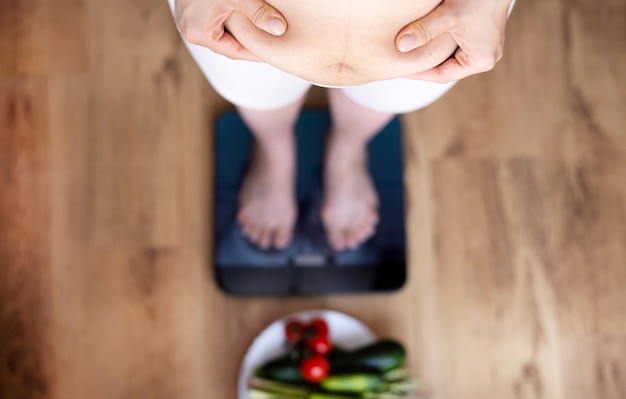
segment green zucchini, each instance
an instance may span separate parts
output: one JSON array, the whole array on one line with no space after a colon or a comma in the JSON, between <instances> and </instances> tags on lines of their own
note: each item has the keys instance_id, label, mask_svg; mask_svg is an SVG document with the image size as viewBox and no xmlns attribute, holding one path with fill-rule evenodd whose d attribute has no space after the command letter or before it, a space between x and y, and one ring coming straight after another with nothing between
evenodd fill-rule
<instances>
[{"instance_id":1,"label":"green zucchini","mask_svg":"<svg viewBox=\"0 0 626 399\"><path fill-rule=\"evenodd\" d=\"M274 381L300 385L306 384L306 382L302 376L300 370L300 362L287 355L269 362L255 371L256 376L262 378Z\"/></svg>"},{"instance_id":2,"label":"green zucchini","mask_svg":"<svg viewBox=\"0 0 626 399\"><path fill-rule=\"evenodd\" d=\"M406 353L404 347L396 341L388 340L381 340L353 351L330 358L330 363L331 375L344 370L355 369L369 369L383 373L403 366L406 358Z\"/></svg>"}]
</instances>

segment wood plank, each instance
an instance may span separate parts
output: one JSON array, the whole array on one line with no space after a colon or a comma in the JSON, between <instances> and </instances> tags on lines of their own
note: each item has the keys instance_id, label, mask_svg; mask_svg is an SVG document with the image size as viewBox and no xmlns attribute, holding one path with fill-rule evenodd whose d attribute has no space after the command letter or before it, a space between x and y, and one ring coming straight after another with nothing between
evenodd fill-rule
<instances>
[{"instance_id":1,"label":"wood plank","mask_svg":"<svg viewBox=\"0 0 626 399\"><path fill-rule=\"evenodd\" d=\"M561 397L558 369L554 367L557 355L558 329L555 318L552 289L546 275L546 258L542 257L541 248L533 248L535 243L527 241L527 235L532 238L542 231L532 224L533 220L514 220L516 210L509 216L509 202L516 198L508 198L506 186L515 184L516 176L508 175L509 163L487 161L438 161L433 170L436 233L435 238L438 302L441 310L439 331L441 342L445 342L441 355L443 379L440 389L443 397L458 397L462 395L505 397ZM534 193L523 192L525 199L532 198Z\"/></svg>"},{"instance_id":2,"label":"wood plank","mask_svg":"<svg viewBox=\"0 0 626 399\"><path fill-rule=\"evenodd\" d=\"M57 73L77 72L86 69L87 61L85 6L85 0L60 0L53 2L42 0L2 0L0 4L0 39L0 73L40 74L45 75Z\"/></svg>"},{"instance_id":3,"label":"wood plank","mask_svg":"<svg viewBox=\"0 0 626 399\"><path fill-rule=\"evenodd\" d=\"M45 78L12 78L0 77L0 348L0 357L3 361L0 367L0 397L18 397L41 398L49 397L54 388L53 374L57 371L50 368L51 343L47 334L50 316L49 299L50 288L48 284L50 240L48 233L50 213L49 204L48 154L49 140L46 100L47 94Z\"/></svg>"}]
</instances>

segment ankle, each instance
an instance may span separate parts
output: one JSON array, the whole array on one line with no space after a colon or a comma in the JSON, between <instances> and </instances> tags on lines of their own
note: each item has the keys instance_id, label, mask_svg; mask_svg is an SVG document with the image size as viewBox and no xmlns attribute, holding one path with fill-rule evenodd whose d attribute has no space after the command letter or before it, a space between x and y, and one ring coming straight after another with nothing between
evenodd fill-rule
<instances>
[{"instance_id":1,"label":"ankle","mask_svg":"<svg viewBox=\"0 0 626 399\"><path fill-rule=\"evenodd\" d=\"M352 137L331 134L328 138L326 148L326 163L333 164L333 166L340 164L359 164L364 163L367 159L367 141L352 138Z\"/></svg>"},{"instance_id":2,"label":"ankle","mask_svg":"<svg viewBox=\"0 0 626 399\"><path fill-rule=\"evenodd\" d=\"M363 132L349 129L341 129L335 126L330 128L328 135L328 142L330 143L334 142L340 145L361 147L366 146L370 139L373 135L367 132Z\"/></svg>"},{"instance_id":3,"label":"ankle","mask_svg":"<svg viewBox=\"0 0 626 399\"><path fill-rule=\"evenodd\" d=\"M284 154L287 155L295 152L295 139L293 133L287 134L279 134L259 136L254 136L254 148L270 155Z\"/></svg>"},{"instance_id":4,"label":"ankle","mask_svg":"<svg viewBox=\"0 0 626 399\"><path fill-rule=\"evenodd\" d=\"M282 178L295 176L295 152L294 143L273 141L271 142L255 142L252 155L253 167L260 173Z\"/></svg>"}]
</instances>

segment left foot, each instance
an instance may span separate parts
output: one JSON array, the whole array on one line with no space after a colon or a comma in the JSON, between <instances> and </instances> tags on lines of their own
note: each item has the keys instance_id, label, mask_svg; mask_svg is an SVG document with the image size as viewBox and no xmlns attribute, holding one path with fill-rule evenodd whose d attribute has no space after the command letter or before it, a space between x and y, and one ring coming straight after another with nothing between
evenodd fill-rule
<instances>
[{"instance_id":1,"label":"left foot","mask_svg":"<svg viewBox=\"0 0 626 399\"><path fill-rule=\"evenodd\" d=\"M374 234L376 225L378 221L378 197L367 167L367 153L365 143L357 143L336 133L330 133L328 142L324 174L324 201L321 213L322 220L330 244L334 250L339 251L356 248Z\"/></svg>"}]
</instances>

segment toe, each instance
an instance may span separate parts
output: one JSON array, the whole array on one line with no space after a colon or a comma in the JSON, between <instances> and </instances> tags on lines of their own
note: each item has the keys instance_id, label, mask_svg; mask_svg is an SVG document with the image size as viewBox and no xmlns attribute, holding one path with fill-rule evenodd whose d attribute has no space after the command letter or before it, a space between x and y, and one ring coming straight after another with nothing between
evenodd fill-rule
<instances>
[{"instance_id":1,"label":"toe","mask_svg":"<svg viewBox=\"0 0 626 399\"><path fill-rule=\"evenodd\" d=\"M370 213L368 220L369 224L373 226L377 225L379 222L379 216L377 211L375 210L371 210Z\"/></svg>"},{"instance_id":2,"label":"toe","mask_svg":"<svg viewBox=\"0 0 626 399\"><path fill-rule=\"evenodd\" d=\"M266 228L263 228L259 237L258 244L262 249L268 249L270 246L272 238L273 233L273 229L269 227L264 227Z\"/></svg>"},{"instance_id":3,"label":"toe","mask_svg":"<svg viewBox=\"0 0 626 399\"><path fill-rule=\"evenodd\" d=\"M345 244L345 240L343 235L340 231L336 230L331 230L328 236L328 240L331 246L335 251L339 251L343 250Z\"/></svg>"},{"instance_id":4,"label":"toe","mask_svg":"<svg viewBox=\"0 0 626 399\"><path fill-rule=\"evenodd\" d=\"M360 227L359 232L359 240L364 241L371 237L374 233L376 229L376 223L375 223L369 222L371 223L365 223Z\"/></svg>"},{"instance_id":5,"label":"toe","mask_svg":"<svg viewBox=\"0 0 626 399\"><path fill-rule=\"evenodd\" d=\"M250 241L256 244L258 244L261 238L262 232L263 232L261 226L255 225L250 225L249 229L249 233L248 237Z\"/></svg>"},{"instance_id":6,"label":"toe","mask_svg":"<svg viewBox=\"0 0 626 399\"><path fill-rule=\"evenodd\" d=\"M374 235L375 231L374 227L370 226L369 226L367 227L366 227L362 230L360 238L363 241L365 241L372 237Z\"/></svg>"},{"instance_id":7,"label":"toe","mask_svg":"<svg viewBox=\"0 0 626 399\"><path fill-rule=\"evenodd\" d=\"M361 241L361 229L352 229L346 235L346 245L349 249L354 250L360 245Z\"/></svg>"},{"instance_id":8,"label":"toe","mask_svg":"<svg viewBox=\"0 0 626 399\"><path fill-rule=\"evenodd\" d=\"M252 235L253 230L250 224L241 223L241 231L242 233L245 237L250 239Z\"/></svg>"},{"instance_id":9,"label":"toe","mask_svg":"<svg viewBox=\"0 0 626 399\"><path fill-rule=\"evenodd\" d=\"M348 229L344 229L342 232L343 244L341 250L345 250L354 249L355 245L355 243L352 235L352 231Z\"/></svg>"},{"instance_id":10,"label":"toe","mask_svg":"<svg viewBox=\"0 0 626 399\"><path fill-rule=\"evenodd\" d=\"M274 236L274 246L278 249L284 249L288 247L291 242L291 230L288 228L280 228L275 231Z\"/></svg>"},{"instance_id":11,"label":"toe","mask_svg":"<svg viewBox=\"0 0 626 399\"><path fill-rule=\"evenodd\" d=\"M242 210L240 210L237 215L236 219L240 224L245 225L246 223L246 213Z\"/></svg>"}]
</instances>

